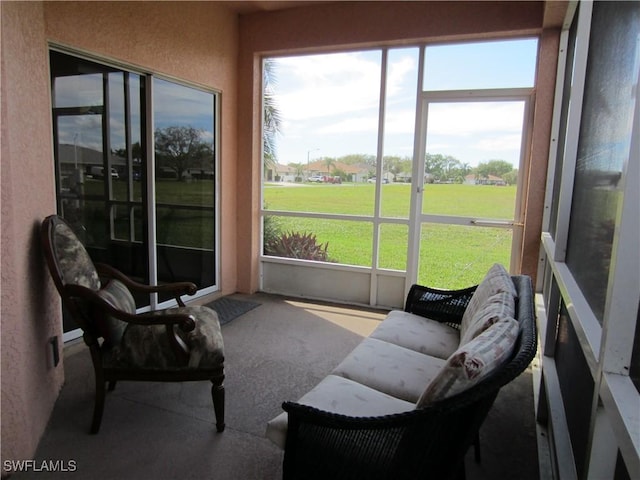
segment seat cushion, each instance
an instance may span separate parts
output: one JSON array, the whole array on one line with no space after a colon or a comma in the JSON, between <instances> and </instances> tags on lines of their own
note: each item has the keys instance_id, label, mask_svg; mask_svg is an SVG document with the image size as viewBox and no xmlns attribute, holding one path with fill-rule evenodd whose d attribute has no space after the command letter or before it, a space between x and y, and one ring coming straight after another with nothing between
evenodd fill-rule
<instances>
[{"instance_id":1,"label":"seat cushion","mask_svg":"<svg viewBox=\"0 0 640 480\"><path fill-rule=\"evenodd\" d=\"M515 312L515 300L512 293L502 292L492 296L479 308L466 326L465 331L461 332L460 345L464 345L476 337L496 322L509 318L514 318Z\"/></svg>"},{"instance_id":2,"label":"seat cushion","mask_svg":"<svg viewBox=\"0 0 640 480\"><path fill-rule=\"evenodd\" d=\"M129 324L124 332L120 344L111 349L108 360L108 366L123 368L160 369L176 369L185 368L177 359L169 343L165 325L145 325ZM173 308L156 312L156 315L181 313L195 315L195 329L187 333L176 327L177 334L185 343L189 349L190 355L187 368L196 368L203 369L220 367L224 360L224 349L223 340L217 315L211 308L201 306Z\"/></svg>"},{"instance_id":3,"label":"seat cushion","mask_svg":"<svg viewBox=\"0 0 640 480\"><path fill-rule=\"evenodd\" d=\"M492 296L502 292L512 294L515 300L517 296L517 292L509 274L501 264L496 263L490 269L473 294L465 311L462 318L460 328L461 334L465 333L472 318L477 312L487 301Z\"/></svg>"},{"instance_id":4,"label":"seat cushion","mask_svg":"<svg viewBox=\"0 0 640 480\"><path fill-rule=\"evenodd\" d=\"M414 403L418 400L424 389L437 375L444 364L445 360L433 357L390 343L378 339L366 338L333 370L332 374L346 378L397 398Z\"/></svg>"},{"instance_id":5,"label":"seat cushion","mask_svg":"<svg viewBox=\"0 0 640 480\"><path fill-rule=\"evenodd\" d=\"M418 407L425 406L442 399L447 398L467 390L496 371L510 356L514 349L519 329L518 322L513 319L506 319L492 325L474 339L456 351L447 361L439 373L427 387L417 402Z\"/></svg>"},{"instance_id":6,"label":"seat cushion","mask_svg":"<svg viewBox=\"0 0 640 480\"><path fill-rule=\"evenodd\" d=\"M391 311L388 315L372 333L369 338L374 338L398 345L420 353L446 360L458 347L460 342L460 335L458 330L442 323L410 313L396 310Z\"/></svg>"},{"instance_id":7,"label":"seat cushion","mask_svg":"<svg viewBox=\"0 0 640 480\"><path fill-rule=\"evenodd\" d=\"M415 403L404 401L340 376L334 375L328 375L320 383L298 400L298 403L310 406L333 413L359 417L379 416L410 411L415 408ZM267 425L266 436L284 450L285 446L287 427L287 413L285 412L270 420Z\"/></svg>"}]
</instances>

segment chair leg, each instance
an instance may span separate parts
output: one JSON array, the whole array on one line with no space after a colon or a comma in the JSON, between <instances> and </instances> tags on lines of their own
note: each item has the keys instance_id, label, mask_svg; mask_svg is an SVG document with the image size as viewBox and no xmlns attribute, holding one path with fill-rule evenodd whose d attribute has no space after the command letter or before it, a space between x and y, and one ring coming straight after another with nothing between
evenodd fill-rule
<instances>
[{"instance_id":1,"label":"chair leg","mask_svg":"<svg viewBox=\"0 0 640 480\"><path fill-rule=\"evenodd\" d=\"M109 381L108 384L108 391L113 391L115 389L117 381L116 383L115 379L114 381Z\"/></svg>"},{"instance_id":2,"label":"chair leg","mask_svg":"<svg viewBox=\"0 0 640 480\"><path fill-rule=\"evenodd\" d=\"M225 427L225 423L224 419L225 413L225 392L224 387L222 384L222 379L218 380L212 380L213 385L212 386L211 391L214 409L216 420L216 430L220 432L224 431Z\"/></svg>"},{"instance_id":3,"label":"chair leg","mask_svg":"<svg viewBox=\"0 0 640 480\"><path fill-rule=\"evenodd\" d=\"M91 434L97 434L100 428L104 407L106 391L105 390L105 383L101 376L96 375L96 385L95 400L93 416L92 423L90 431Z\"/></svg>"}]
</instances>

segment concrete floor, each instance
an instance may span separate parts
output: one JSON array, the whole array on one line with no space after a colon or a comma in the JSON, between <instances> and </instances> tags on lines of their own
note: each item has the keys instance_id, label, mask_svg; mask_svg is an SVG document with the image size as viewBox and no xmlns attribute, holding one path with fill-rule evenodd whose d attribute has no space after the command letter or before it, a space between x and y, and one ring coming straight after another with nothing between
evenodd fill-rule
<instances>
[{"instance_id":1,"label":"concrete floor","mask_svg":"<svg viewBox=\"0 0 640 480\"><path fill-rule=\"evenodd\" d=\"M326 375L382 320L386 312L310 302L263 294L233 297L259 301L259 307L223 326L226 356L226 431L216 434L209 382L177 383L170 384L122 382L107 396L101 431L96 435L88 435L93 406L94 380L90 357L83 344L66 346L64 362L66 380L36 454L36 463L52 460L75 466L75 472L13 474L12 478L34 478L141 479L187 479L256 480L281 478L283 452L264 437L266 421L280 413L283 400L296 400ZM475 464L471 451L467 458L467 480L538 479L539 475L531 373L530 369L501 391L481 431L482 463Z\"/></svg>"}]
</instances>

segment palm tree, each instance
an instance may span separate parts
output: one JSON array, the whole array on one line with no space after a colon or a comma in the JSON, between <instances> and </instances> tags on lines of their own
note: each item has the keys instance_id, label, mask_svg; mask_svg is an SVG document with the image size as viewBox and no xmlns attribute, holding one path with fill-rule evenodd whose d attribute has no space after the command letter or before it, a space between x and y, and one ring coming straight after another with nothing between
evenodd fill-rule
<instances>
[{"instance_id":1,"label":"palm tree","mask_svg":"<svg viewBox=\"0 0 640 480\"><path fill-rule=\"evenodd\" d=\"M277 164L276 145L276 137L281 131L281 120L280 113L276 105L274 89L276 85L276 80L274 70L274 59L266 58L263 64L263 100L264 104L263 119L263 160L265 170L272 168Z\"/></svg>"},{"instance_id":2,"label":"palm tree","mask_svg":"<svg viewBox=\"0 0 640 480\"><path fill-rule=\"evenodd\" d=\"M325 165L327 169L327 174L330 175L331 175L331 167L334 166L335 166L335 162L333 158L327 157L324 160Z\"/></svg>"}]
</instances>

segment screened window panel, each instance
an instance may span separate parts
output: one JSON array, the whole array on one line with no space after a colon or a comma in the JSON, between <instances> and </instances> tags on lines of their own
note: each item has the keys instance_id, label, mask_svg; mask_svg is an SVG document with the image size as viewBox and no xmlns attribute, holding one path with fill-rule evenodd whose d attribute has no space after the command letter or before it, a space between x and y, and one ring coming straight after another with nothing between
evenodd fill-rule
<instances>
[{"instance_id":1,"label":"screened window panel","mask_svg":"<svg viewBox=\"0 0 640 480\"><path fill-rule=\"evenodd\" d=\"M563 303L558 322L558 330L556 344L555 362L559 380L575 462L576 464L577 478L582 478L586 456L591 412L591 401L594 390L594 383L580 344L564 304Z\"/></svg>"},{"instance_id":2,"label":"screened window panel","mask_svg":"<svg viewBox=\"0 0 640 480\"><path fill-rule=\"evenodd\" d=\"M600 323L603 318L617 210L621 200L622 174L625 163L629 159L633 112L632 92L637 85L638 37L640 33L640 4L632 2L595 2L590 41L581 126L580 130L567 253L567 263Z\"/></svg>"},{"instance_id":3,"label":"screened window panel","mask_svg":"<svg viewBox=\"0 0 640 480\"><path fill-rule=\"evenodd\" d=\"M570 28L567 49L567 54L565 64L565 73L561 108L560 113L560 120L557 150L557 155L554 175L554 179L551 209L550 224L549 229L552 237L555 239L558 219L558 209L561 183L564 160L564 152L566 145L567 122L573 81L573 69L575 54L575 50L577 27L577 13Z\"/></svg>"}]
</instances>

